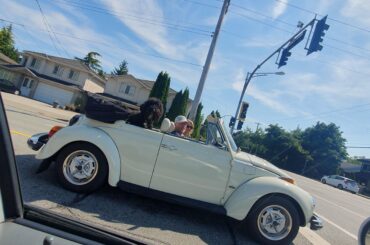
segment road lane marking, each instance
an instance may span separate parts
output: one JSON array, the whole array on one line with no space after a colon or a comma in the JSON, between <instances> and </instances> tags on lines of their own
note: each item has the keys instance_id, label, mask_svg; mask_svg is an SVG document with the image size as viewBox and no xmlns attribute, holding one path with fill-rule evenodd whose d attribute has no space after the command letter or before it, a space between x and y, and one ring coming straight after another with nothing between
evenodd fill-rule
<instances>
[{"instance_id":1,"label":"road lane marking","mask_svg":"<svg viewBox=\"0 0 370 245\"><path fill-rule=\"evenodd\" d=\"M328 223L332 225L346 234L357 241L357 236L353 234L341 227L336 224L332 221L331 221L320 214L316 213L319 217Z\"/></svg>"},{"instance_id":2,"label":"road lane marking","mask_svg":"<svg viewBox=\"0 0 370 245\"><path fill-rule=\"evenodd\" d=\"M28 134L13 130L9 131L13 134L15 134L23 136L28 138L32 136L30 135L28 135Z\"/></svg>"},{"instance_id":3,"label":"road lane marking","mask_svg":"<svg viewBox=\"0 0 370 245\"><path fill-rule=\"evenodd\" d=\"M314 195L316 198L321 199L331 204L332 205L336 206L345 210L348 212L349 212L363 219L366 219L367 217L357 213L351 210L341 206L333 202L326 200L326 199L315 194Z\"/></svg>"},{"instance_id":4,"label":"road lane marking","mask_svg":"<svg viewBox=\"0 0 370 245\"><path fill-rule=\"evenodd\" d=\"M310 243L315 244L326 245L330 245L330 243L309 228L307 227L301 227L299 230L299 231L303 237L304 236Z\"/></svg>"}]
</instances>

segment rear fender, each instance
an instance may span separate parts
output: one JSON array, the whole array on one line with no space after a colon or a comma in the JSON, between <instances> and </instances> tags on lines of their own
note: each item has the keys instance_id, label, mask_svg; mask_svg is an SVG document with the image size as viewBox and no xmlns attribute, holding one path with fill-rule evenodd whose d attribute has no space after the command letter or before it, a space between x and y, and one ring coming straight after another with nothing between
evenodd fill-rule
<instances>
[{"instance_id":1,"label":"rear fender","mask_svg":"<svg viewBox=\"0 0 370 245\"><path fill-rule=\"evenodd\" d=\"M118 150L115 144L109 135L100 129L91 127L88 127L84 125L77 125L63 128L53 135L36 156L37 159L47 159L57 154L62 148L71 143L78 142L87 142L92 144L99 148L103 153L107 160L109 167L108 183L112 186L117 186L120 179L120 158Z\"/></svg>"},{"instance_id":2,"label":"rear fender","mask_svg":"<svg viewBox=\"0 0 370 245\"><path fill-rule=\"evenodd\" d=\"M244 183L234 191L224 205L227 212L227 216L240 220L245 219L249 212L257 201L265 196L272 194L279 194L287 196L294 200L299 206L299 207L303 213L305 224L309 222L313 214L314 204L312 196L297 186L282 180L276 177L258 177Z\"/></svg>"}]
</instances>

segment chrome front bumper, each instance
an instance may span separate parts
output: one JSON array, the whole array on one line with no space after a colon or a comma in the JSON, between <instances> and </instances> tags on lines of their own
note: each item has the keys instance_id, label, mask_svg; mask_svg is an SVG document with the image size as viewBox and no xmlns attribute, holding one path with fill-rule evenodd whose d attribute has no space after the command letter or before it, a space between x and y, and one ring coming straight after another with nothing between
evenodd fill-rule
<instances>
[{"instance_id":1,"label":"chrome front bumper","mask_svg":"<svg viewBox=\"0 0 370 245\"><path fill-rule=\"evenodd\" d=\"M28 147L35 151L37 151L45 144L46 144L49 138L48 133L41 133L31 136L27 141Z\"/></svg>"},{"instance_id":2,"label":"chrome front bumper","mask_svg":"<svg viewBox=\"0 0 370 245\"><path fill-rule=\"evenodd\" d=\"M323 223L321 219L320 219L318 215L314 214L311 218L310 221L310 229L313 230L318 230L322 228L323 228Z\"/></svg>"}]
</instances>

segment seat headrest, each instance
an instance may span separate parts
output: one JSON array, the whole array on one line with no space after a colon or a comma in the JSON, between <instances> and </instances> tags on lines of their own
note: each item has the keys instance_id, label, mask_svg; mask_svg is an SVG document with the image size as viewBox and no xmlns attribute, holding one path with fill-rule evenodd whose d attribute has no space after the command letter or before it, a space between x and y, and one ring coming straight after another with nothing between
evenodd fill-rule
<instances>
[{"instance_id":1,"label":"seat headrest","mask_svg":"<svg viewBox=\"0 0 370 245\"><path fill-rule=\"evenodd\" d=\"M161 125L160 130L160 131L165 132L170 132L171 126L171 122L168 118L164 118Z\"/></svg>"}]
</instances>

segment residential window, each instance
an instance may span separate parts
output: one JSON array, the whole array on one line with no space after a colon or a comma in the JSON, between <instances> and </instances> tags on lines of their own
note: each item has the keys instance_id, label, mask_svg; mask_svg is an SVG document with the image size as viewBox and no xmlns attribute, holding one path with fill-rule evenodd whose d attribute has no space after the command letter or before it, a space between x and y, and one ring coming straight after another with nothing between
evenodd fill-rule
<instances>
[{"instance_id":1,"label":"residential window","mask_svg":"<svg viewBox=\"0 0 370 245\"><path fill-rule=\"evenodd\" d=\"M60 65L55 65L52 73L58 76L62 76L64 70L65 69L59 66Z\"/></svg>"},{"instance_id":2,"label":"residential window","mask_svg":"<svg viewBox=\"0 0 370 245\"><path fill-rule=\"evenodd\" d=\"M13 73L6 70L0 70L0 79L8 80L9 81L13 81L14 79L14 75Z\"/></svg>"},{"instance_id":3,"label":"residential window","mask_svg":"<svg viewBox=\"0 0 370 245\"><path fill-rule=\"evenodd\" d=\"M136 87L128 84L122 83L120 87L120 88L119 92L122 93L127 94L125 95L133 96L135 93Z\"/></svg>"},{"instance_id":4,"label":"residential window","mask_svg":"<svg viewBox=\"0 0 370 245\"><path fill-rule=\"evenodd\" d=\"M23 66L26 66L28 59L28 57L24 57L23 61L22 65L23 63Z\"/></svg>"},{"instance_id":5,"label":"residential window","mask_svg":"<svg viewBox=\"0 0 370 245\"><path fill-rule=\"evenodd\" d=\"M77 79L78 81L79 72L73 71L75 70L70 70L68 77L68 78L76 81Z\"/></svg>"},{"instance_id":6,"label":"residential window","mask_svg":"<svg viewBox=\"0 0 370 245\"><path fill-rule=\"evenodd\" d=\"M34 82L35 81L26 77L23 82L22 85L24 87L28 88L32 88Z\"/></svg>"},{"instance_id":7,"label":"residential window","mask_svg":"<svg viewBox=\"0 0 370 245\"><path fill-rule=\"evenodd\" d=\"M37 59L36 58L32 58L32 60L30 66L32 67L36 67Z\"/></svg>"}]
</instances>

